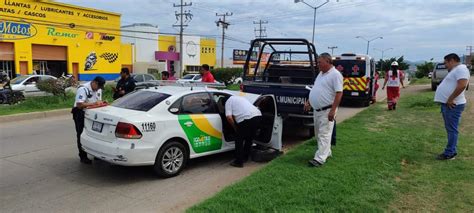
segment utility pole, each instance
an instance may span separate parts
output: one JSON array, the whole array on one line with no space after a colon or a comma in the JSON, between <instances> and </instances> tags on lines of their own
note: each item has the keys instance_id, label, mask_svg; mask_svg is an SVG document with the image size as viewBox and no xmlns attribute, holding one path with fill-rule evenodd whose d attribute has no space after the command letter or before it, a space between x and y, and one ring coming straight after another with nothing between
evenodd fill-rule
<instances>
[{"instance_id":1,"label":"utility pole","mask_svg":"<svg viewBox=\"0 0 474 213\"><path fill-rule=\"evenodd\" d=\"M472 45L468 45L467 47L466 45L466 50L468 51L469 55L472 55L472 51L473 47Z\"/></svg>"},{"instance_id":2,"label":"utility pole","mask_svg":"<svg viewBox=\"0 0 474 213\"><path fill-rule=\"evenodd\" d=\"M184 27L188 27L187 23L189 23L192 19L192 15L190 10L186 11L185 12L184 7L192 6L192 3L183 2L183 0L180 0L180 4L178 5L173 3L173 7L180 7L180 12L179 14L176 10L175 13L176 18L177 22L172 26L174 27L178 27L180 28L180 32L179 45L180 46L179 51L179 71L178 76L181 76L184 70L183 65L183 53L184 55L183 46L183 35ZM176 24L179 20L180 24Z\"/></svg>"},{"instance_id":3,"label":"utility pole","mask_svg":"<svg viewBox=\"0 0 474 213\"><path fill-rule=\"evenodd\" d=\"M256 34L256 38L262 38L266 37L266 29L264 26L262 29L262 25L264 24L268 24L268 21L264 21L260 20L258 22L254 21L253 24L255 24L259 25L259 29L256 29L255 27L254 31Z\"/></svg>"},{"instance_id":4,"label":"utility pole","mask_svg":"<svg viewBox=\"0 0 474 213\"><path fill-rule=\"evenodd\" d=\"M232 13L227 12L223 14L220 14L216 13L216 16L220 16L224 18L221 19L220 17L219 19L216 23L217 27L221 26L222 24L222 34L221 51L221 68L223 68L224 62L224 47L225 31L228 27L231 24L228 22L226 22L226 18L227 16L231 16L234 14Z\"/></svg>"},{"instance_id":5,"label":"utility pole","mask_svg":"<svg viewBox=\"0 0 474 213\"><path fill-rule=\"evenodd\" d=\"M330 49L331 49L331 57L333 54L333 50L339 47L335 46L331 46L327 48Z\"/></svg>"},{"instance_id":6,"label":"utility pole","mask_svg":"<svg viewBox=\"0 0 474 213\"><path fill-rule=\"evenodd\" d=\"M262 38L266 37L266 28L261 26L264 24L268 24L268 21L264 21L260 20L258 22L254 21L253 24L259 25L259 27L258 29L254 28L255 36L257 38ZM261 51L262 53L262 47L260 43L258 43L259 47L259 51L258 53L259 55Z\"/></svg>"}]
</instances>

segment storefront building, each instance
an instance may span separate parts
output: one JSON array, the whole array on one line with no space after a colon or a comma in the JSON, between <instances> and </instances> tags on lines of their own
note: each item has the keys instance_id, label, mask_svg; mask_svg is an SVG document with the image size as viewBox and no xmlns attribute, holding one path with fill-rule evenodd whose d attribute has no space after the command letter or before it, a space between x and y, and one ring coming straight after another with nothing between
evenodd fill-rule
<instances>
[{"instance_id":1,"label":"storefront building","mask_svg":"<svg viewBox=\"0 0 474 213\"><path fill-rule=\"evenodd\" d=\"M120 14L55 2L45 1L21 0L1 0L0 5L0 71L4 71L12 77L19 75L36 74L49 74L57 77L69 74L73 75L78 79L84 81L90 80L99 75L108 80L117 78L122 67L132 68L132 48L130 44L122 44L120 36Z\"/></svg>"},{"instance_id":2,"label":"storefront building","mask_svg":"<svg viewBox=\"0 0 474 213\"><path fill-rule=\"evenodd\" d=\"M202 64L208 64L212 69L216 63L216 40L213 38L204 38L197 36L183 36L183 51L179 51L179 36L170 36L160 35L158 38L158 51L155 52L155 59L160 62L165 63L165 66L168 71L175 71L179 75L178 70L182 70L179 67L179 54L183 53L183 61L184 71L188 73L198 72Z\"/></svg>"}]
</instances>

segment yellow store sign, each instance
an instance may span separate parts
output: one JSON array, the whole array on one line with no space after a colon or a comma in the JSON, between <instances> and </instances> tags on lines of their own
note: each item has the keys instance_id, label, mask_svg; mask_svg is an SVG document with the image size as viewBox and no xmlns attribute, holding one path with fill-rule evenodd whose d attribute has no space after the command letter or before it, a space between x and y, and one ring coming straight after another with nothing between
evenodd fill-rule
<instances>
[{"instance_id":1,"label":"yellow store sign","mask_svg":"<svg viewBox=\"0 0 474 213\"><path fill-rule=\"evenodd\" d=\"M131 45L121 44L120 31L120 14L54 2L26 0L1 0L0 5L0 56L6 55L0 61L11 64L11 72L16 75L33 74L48 74L58 76L65 74L74 74L81 80L90 80L98 74L110 80L118 77L121 67L131 67Z\"/></svg>"}]
</instances>

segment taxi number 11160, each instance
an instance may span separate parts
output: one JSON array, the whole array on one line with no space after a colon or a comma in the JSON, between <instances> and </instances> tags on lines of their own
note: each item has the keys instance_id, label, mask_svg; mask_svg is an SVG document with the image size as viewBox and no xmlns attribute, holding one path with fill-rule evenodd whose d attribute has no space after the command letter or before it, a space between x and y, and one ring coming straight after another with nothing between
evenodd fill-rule
<instances>
[{"instance_id":1,"label":"taxi number 11160","mask_svg":"<svg viewBox=\"0 0 474 213\"><path fill-rule=\"evenodd\" d=\"M145 122L147 123L142 123L142 130L145 132L154 132L156 130L156 126L155 122Z\"/></svg>"}]
</instances>

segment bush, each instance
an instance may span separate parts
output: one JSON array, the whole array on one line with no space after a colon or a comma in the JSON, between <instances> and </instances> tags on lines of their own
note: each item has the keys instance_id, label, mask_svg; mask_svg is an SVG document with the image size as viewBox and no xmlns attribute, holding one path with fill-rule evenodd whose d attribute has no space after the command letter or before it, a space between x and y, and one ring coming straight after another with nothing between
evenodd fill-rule
<instances>
[{"instance_id":1,"label":"bush","mask_svg":"<svg viewBox=\"0 0 474 213\"><path fill-rule=\"evenodd\" d=\"M432 70L433 72L434 67L434 63L430 61L431 62L426 62L422 64L418 65L417 66L417 70L415 74L415 75L417 78L421 78L427 76Z\"/></svg>"},{"instance_id":2,"label":"bush","mask_svg":"<svg viewBox=\"0 0 474 213\"><path fill-rule=\"evenodd\" d=\"M226 85L232 84L232 80L237 77L239 77L241 76L243 72L243 68L217 68L213 70L211 70L211 72L216 80L225 84Z\"/></svg>"},{"instance_id":3,"label":"bush","mask_svg":"<svg viewBox=\"0 0 474 213\"><path fill-rule=\"evenodd\" d=\"M57 79L50 79L39 81L36 86L40 90L49 93L53 94L55 96L63 96L64 99L66 99L66 93L65 89L72 86L75 86L76 84L75 80L72 78L61 78Z\"/></svg>"}]
</instances>

